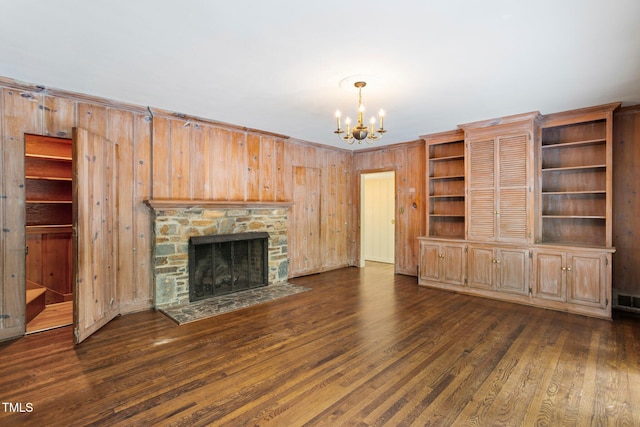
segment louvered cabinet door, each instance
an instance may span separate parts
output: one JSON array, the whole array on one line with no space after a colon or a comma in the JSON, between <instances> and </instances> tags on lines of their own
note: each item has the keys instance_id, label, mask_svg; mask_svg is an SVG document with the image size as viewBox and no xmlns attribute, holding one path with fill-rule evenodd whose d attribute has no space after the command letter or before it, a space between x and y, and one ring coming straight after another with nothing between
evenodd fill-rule
<instances>
[{"instance_id":1,"label":"louvered cabinet door","mask_svg":"<svg viewBox=\"0 0 640 427\"><path fill-rule=\"evenodd\" d=\"M468 178L469 182L468 189L467 219L468 223L468 239L475 240L494 240L496 235L495 207L495 142L493 138L481 140L472 140L468 142Z\"/></svg>"},{"instance_id":2,"label":"louvered cabinet door","mask_svg":"<svg viewBox=\"0 0 640 427\"><path fill-rule=\"evenodd\" d=\"M530 200L531 195L529 189L530 185L529 146L529 135L524 134L498 138L498 167L497 214L497 240L507 242L527 242L529 235L529 217L531 209Z\"/></svg>"}]
</instances>

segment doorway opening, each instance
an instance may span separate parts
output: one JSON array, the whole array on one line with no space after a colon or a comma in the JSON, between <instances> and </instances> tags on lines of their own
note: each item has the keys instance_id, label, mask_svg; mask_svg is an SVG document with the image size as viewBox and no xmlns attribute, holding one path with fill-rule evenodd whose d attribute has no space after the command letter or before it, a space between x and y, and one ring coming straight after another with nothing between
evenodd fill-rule
<instances>
[{"instance_id":1,"label":"doorway opening","mask_svg":"<svg viewBox=\"0 0 640 427\"><path fill-rule=\"evenodd\" d=\"M361 174L360 227L360 266L364 267L366 261L395 264L395 171L384 171L380 172L366 173Z\"/></svg>"},{"instance_id":2,"label":"doorway opening","mask_svg":"<svg viewBox=\"0 0 640 427\"><path fill-rule=\"evenodd\" d=\"M72 140L45 136L25 134L25 196L26 274L26 333L29 334L72 324L74 303L73 292L73 275L72 226L73 222L72 189L73 180L72 165Z\"/></svg>"}]
</instances>

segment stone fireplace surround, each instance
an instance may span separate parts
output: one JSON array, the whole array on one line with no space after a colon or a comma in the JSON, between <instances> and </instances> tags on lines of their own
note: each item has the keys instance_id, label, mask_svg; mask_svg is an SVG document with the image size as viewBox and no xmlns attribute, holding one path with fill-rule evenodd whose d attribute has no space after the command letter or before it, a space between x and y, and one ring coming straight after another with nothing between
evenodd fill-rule
<instances>
[{"instance_id":1,"label":"stone fireplace surround","mask_svg":"<svg viewBox=\"0 0 640 427\"><path fill-rule=\"evenodd\" d=\"M291 203L228 202L148 200L147 203L154 212L154 305L157 309L188 304L189 298L188 244L190 236L216 235L260 231L269 232L268 247L269 268L268 277L268 285L283 283L287 281L288 273L288 211Z\"/></svg>"}]
</instances>

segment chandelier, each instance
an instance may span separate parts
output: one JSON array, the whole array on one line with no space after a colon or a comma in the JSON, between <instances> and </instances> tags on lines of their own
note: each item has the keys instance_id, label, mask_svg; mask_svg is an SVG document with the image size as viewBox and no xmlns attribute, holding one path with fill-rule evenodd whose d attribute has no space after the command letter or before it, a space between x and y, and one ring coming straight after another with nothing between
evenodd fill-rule
<instances>
[{"instance_id":1,"label":"chandelier","mask_svg":"<svg viewBox=\"0 0 640 427\"><path fill-rule=\"evenodd\" d=\"M362 88L366 86L366 82L362 81L358 81L353 84L358 90L358 111L357 122L355 126L351 127L351 120L348 116L345 120L346 130L341 128L341 114L339 110L336 111L337 128L334 132L343 140L347 141L348 144L353 144L356 140L361 145L363 140L370 144L381 138L386 131L384 128L384 111L380 108L379 115L379 129L375 130L376 119L372 116L370 120L370 125L366 126L363 121L364 111L364 107L362 103Z\"/></svg>"}]
</instances>

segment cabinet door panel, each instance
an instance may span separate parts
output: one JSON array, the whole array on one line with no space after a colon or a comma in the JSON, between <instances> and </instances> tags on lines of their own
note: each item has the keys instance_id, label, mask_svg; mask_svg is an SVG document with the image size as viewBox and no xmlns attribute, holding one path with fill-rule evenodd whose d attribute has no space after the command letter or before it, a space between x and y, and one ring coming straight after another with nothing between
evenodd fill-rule
<instances>
[{"instance_id":1,"label":"cabinet door panel","mask_svg":"<svg viewBox=\"0 0 640 427\"><path fill-rule=\"evenodd\" d=\"M440 276L439 274L440 248L438 244L432 244L422 241L420 247L420 278L426 280L439 280Z\"/></svg>"},{"instance_id":2,"label":"cabinet door panel","mask_svg":"<svg viewBox=\"0 0 640 427\"><path fill-rule=\"evenodd\" d=\"M565 264L565 256L561 253L537 253L535 259L536 281L534 291L534 296L550 300L565 301L565 287L563 277L563 267Z\"/></svg>"},{"instance_id":3,"label":"cabinet door panel","mask_svg":"<svg viewBox=\"0 0 640 427\"><path fill-rule=\"evenodd\" d=\"M498 249L499 271L499 280L497 286L502 291L520 294L527 294L529 286L529 265L528 250L516 250Z\"/></svg>"},{"instance_id":4,"label":"cabinet door panel","mask_svg":"<svg viewBox=\"0 0 640 427\"><path fill-rule=\"evenodd\" d=\"M527 221L528 217L528 193L527 189L508 188L499 190L499 208L498 212L499 230L499 240L504 241L523 242L527 241L528 233Z\"/></svg>"},{"instance_id":5,"label":"cabinet door panel","mask_svg":"<svg viewBox=\"0 0 640 427\"><path fill-rule=\"evenodd\" d=\"M468 235L469 239L491 240L495 239L495 209L495 143L493 139L485 140L469 141L468 146L469 167L468 172L469 183L468 202Z\"/></svg>"},{"instance_id":6,"label":"cabinet door panel","mask_svg":"<svg viewBox=\"0 0 640 427\"><path fill-rule=\"evenodd\" d=\"M568 298L570 302L600 307L605 307L605 261L603 255L579 254L573 254L568 256L567 262L570 269L567 273L569 292Z\"/></svg>"},{"instance_id":7,"label":"cabinet door panel","mask_svg":"<svg viewBox=\"0 0 640 427\"><path fill-rule=\"evenodd\" d=\"M472 247L470 245L468 255L468 284L470 287L486 289L493 289L494 280L493 280L495 260L493 249Z\"/></svg>"},{"instance_id":8,"label":"cabinet door panel","mask_svg":"<svg viewBox=\"0 0 640 427\"><path fill-rule=\"evenodd\" d=\"M441 249L442 254L444 257L442 267L442 280L450 284L463 285L464 283L465 269L464 248L463 246L443 245Z\"/></svg>"},{"instance_id":9,"label":"cabinet door panel","mask_svg":"<svg viewBox=\"0 0 640 427\"><path fill-rule=\"evenodd\" d=\"M528 183L528 168L527 155L528 137L525 135L516 135L518 136L504 137L499 138L499 187L526 187Z\"/></svg>"},{"instance_id":10,"label":"cabinet door panel","mask_svg":"<svg viewBox=\"0 0 640 427\"><path fill-rule=\"evenodd\" d=\"M494 189L488 189L486 190L470 190L469 197L469 211L468 215L469 231L468 233L469 239L486 240L493 240L496 234L495 229L495 222Z\"/></svg>"},{"instance_id":11,"label":"cabinet door panel","mask_svg":"<svg viewBox=\"0 0 640 427\"><path fill-rule=\"evenodd\" d=\"M529 163L527 159L529 137L525 134L508 137L501 137L498 141L498 166L499 170L498 183L498 241L527 242L529 232L528 228L529 208Z\"/></svg>"}]
</instances>

